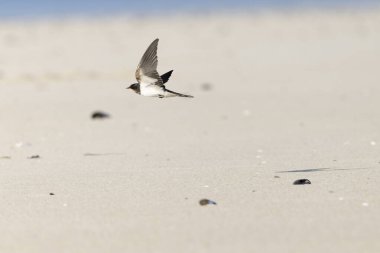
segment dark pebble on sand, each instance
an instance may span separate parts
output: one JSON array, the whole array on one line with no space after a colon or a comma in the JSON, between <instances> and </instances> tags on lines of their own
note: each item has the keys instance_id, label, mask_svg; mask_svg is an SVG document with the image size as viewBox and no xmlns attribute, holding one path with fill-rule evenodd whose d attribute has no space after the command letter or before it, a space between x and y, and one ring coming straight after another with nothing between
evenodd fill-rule
<instances>
[{"instance_id":1,"label":"dark pebble on sand","mask_svg":"<svg viewBox=\"0 0 380 253\"><path fill-rule=\"evenodd\" d=\"M29 157L27 158L29 159L38 159L41 157L38 155L33 155Z\"/></svg>"},{"instance_id":2,"label":"dark pebble on sand","mask_svg":"<svg viewBox=\"0 0 380 253\"><path fill-rule=\"evenodd\" d=\"M49 195L56 195L53 193L49 193Z\"/></svg>"},{"instance_id":3,"label":"dark pebble on sand","mask_svg":"<svg viewBox=\"0 0 380 253\"><path fill-rule=\"evenodd\" d=\"M311 181L307 179L299 179L295 181L294 181L293 185L298 185L311 184Z\"/></svg>"},{"instance_id":4,"label":"dark pebble on sand","mask_svg":"<svg viewBox=\"0 0 380 253\"><path fill-rule=\"evenodd\" d=\"M93 113L92 114L91 118L94 119L101 119L110 118L110 115L104 112L100 111L96 111Z\"/></svg>"},{"instance_id":5,"label":"dark pebble on sand","mask_svg":"<svg viewBox=\"0 0 380 253\"><path fill-rule=\"evenodd\" d=\"M217 203L211 200L207 199L201 199L199 202L199 204L202 206L209 205L213 204L211 205L217 205Z\"/></svg>"}]
</instances>

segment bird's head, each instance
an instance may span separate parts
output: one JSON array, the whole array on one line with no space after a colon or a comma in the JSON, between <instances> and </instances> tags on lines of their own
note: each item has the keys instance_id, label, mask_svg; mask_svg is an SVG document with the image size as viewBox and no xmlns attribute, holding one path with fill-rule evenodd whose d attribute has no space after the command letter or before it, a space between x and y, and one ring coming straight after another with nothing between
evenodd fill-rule
<instances>
[{"instance_id":1,"label":"bird's head","mask_svg":"<svg viewBox=\"0 0 380 253\"><path fill-rule=\"evenodd\" d=\"M127 89L131 89L137 93L139 94L140 92L140 87L138 83L133 83L135 84L131 84L128 88L127 86Z\"/></svg>"}]
</instances>

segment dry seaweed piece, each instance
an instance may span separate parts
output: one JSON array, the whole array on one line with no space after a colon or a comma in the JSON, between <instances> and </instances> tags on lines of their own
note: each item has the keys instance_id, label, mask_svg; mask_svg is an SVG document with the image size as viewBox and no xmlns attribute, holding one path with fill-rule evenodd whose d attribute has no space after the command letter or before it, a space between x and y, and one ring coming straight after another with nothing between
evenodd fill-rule
<instances>
[{"instance_id":1,"label":"dry seaweed piece","mask_svg":"<svg viewBox=\"0 0 380 253\"><path fill-rule=\"evenodd\" d=\"M211 205L216 205L218 204L214 201L207 199L201 199L199 202L199 204L202 206L209 205L213 204Z\"/></svg>"},{"instance_id":2,"label":"dry seaweed piece","mask_svg":"<svg viewBox=\"0 0 380 253\"><path fill-rule=\"evenodd\" d=\"M311 181L307 179L299 179L295 181L294 181L293 185L298 185L311 184Z\"/></svg>"}]
</instances>

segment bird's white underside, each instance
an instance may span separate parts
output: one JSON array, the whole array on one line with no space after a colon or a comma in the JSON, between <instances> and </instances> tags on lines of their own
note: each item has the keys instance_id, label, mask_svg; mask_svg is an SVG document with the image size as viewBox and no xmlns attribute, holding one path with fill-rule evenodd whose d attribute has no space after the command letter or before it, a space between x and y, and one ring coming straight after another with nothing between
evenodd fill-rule
<instances>
[{"instance_id":1,"label":"bird's white underside","mask_svg":"<svg viewBox=\"0 0 380 253\"><path fill-rule=\"evenodd\" d=\"M140 82L140 94L143 96L156 97L161 96L165 96L166 92L163 87L158 86L151 83Z\"/></svg>"}]
</instances>

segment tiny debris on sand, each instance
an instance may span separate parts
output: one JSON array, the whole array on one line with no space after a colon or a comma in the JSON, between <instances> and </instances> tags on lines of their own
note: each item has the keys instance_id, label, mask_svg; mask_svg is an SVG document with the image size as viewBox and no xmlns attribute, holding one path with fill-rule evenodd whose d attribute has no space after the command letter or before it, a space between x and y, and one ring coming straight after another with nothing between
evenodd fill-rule
<instances>
[{"instance_id":1,"label":"tiny debris on sand","mask_svg":"<svg viewBox=\"0 0 380 253\"><path fill-rule=\"evenodd\" d=\"M55 194L51 192L51 193L48 194L52 196L53 195L55 195Z\"/></svg>"},{"instance_id":2,"label":"tiny debris on sand","mask_svg":"<svg viewBox=\"0 0 380 253\"><path fill-rule=\"evenodd\" d=\"M14 147L17 148L28 147L32 146L32 144L27 142L18 142L14 144Z\"/></svg>"},{"instance_id":3,"label":"tiny debris on sand","mask_svg":"<svg viewBox=\"0 0 380 253\"><path fill-rule=\"evenodd\" d=\"M9 156L1 156L0 159L11 159L11 157Z\"/></svg>"},{"instance_id":4,"label":"tiny debris on sand","mask_svg":"<svg viewBox=\"0 0 380 253\"><path fill-rule=\"evenodd\" d=\"M96 111L92 113L91 118L94 119L103 119L110 118L110 115L107 113L100 111Z\"/></svg>"},{"instance_id":5,"label":"tiny debris on sand","mask_svg":"<svg viewBox=\"0 0 380 253\"><path fill-rule=\"evenodd\" d=\"M85 153L82 155L87 156L109 156L116 155L114 156L121 155L125 155L125 153Z\"/></svg>"},{"instance_id":6,"label":"tiny debris on sand","mask_svg":"<svg viewBox=\"0 0 380 253\"><path fill-rule=\"evenodd\" d=\"M293 185L298 185L311 184L311 181L307 179L299 179L295 181L294 181Z\"/></svg>"},{"instance_id":7,"label":"tiny debris on sand","mask_svg":"<svg viewBox=\"0 0 380 253\"><path fill-rule=\"evenodd\" d=\"M27 158L29 159L37 159L42 158L38 155L33 155L29 157Z\"/></svg>"},{"instance_id":8,"label":"tiny debris on sand","mask_svg":"<svg viewBox=\"0 0 380 253\"><path fill-rule=\"evenodd\" d=\"M207 199L201 199L199 202L199 203L201 206L210 205L216 205L218 204L214 201Z\"/></svg>"}]
</instances>

